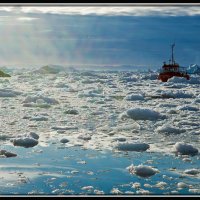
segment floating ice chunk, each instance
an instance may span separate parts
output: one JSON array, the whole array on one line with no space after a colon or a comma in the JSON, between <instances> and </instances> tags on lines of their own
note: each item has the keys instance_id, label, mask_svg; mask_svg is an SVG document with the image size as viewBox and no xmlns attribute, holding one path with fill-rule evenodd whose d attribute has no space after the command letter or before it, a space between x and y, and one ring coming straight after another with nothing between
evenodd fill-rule
<instances>
[{"instance_id":1,"label":"floating ice chunk","mask_svg":"<svg viewBox=\"0 0 200 200\"><path fill-rule=\"evenodd\" d=\"M177 152L184 155L194 155L198 153L198 149L194 148L192 145L181 142L177 142L174 146Z\"/></svg>"},{"instance_id":2,"label":"floating ice chunk","mask_svg":"<svg viewBox=\"0 0 200 200\"><path fill-rule=\"evenodd\" d=\"M196 99L191 103L193 104L200 103L200 98Z\"/></svg>"},{"instance_id":3,"label":"floating ice chunk","mask_svg":"<svg viewBox=\"0 0 200 200\"><path fill-rule=\"evenodd\" d=\"M188 185L187 184L183 182L179 182L177 185L177 187L182 189L183 188L188 188L190 186Z\"/></svg>"},{"instance_id":4,"label":"floating ice chunk","mask_svg":"<svg viewBox=\"0 0 200 200\"><path fill-rule=\"evenodd\" d=\"M104 191L100 190L96 190L95 188L94 192L95 194L100 195L105 194Z\"/></svg>"},{"instance_id":5,"label":"floating ice chunk","mask_svg":"<svg viewBox=\"0 0 200 200\"><path fill-rule=\"evenodd\" d=\"M36 146L38 143L38 141L32 138L26 137L25 138L21 138L12 140L14 146L21 146L27 148Z\"/></svg>"},{"instance_id":6,"label":"floating ice chunk","mask_svg":"<svg viewBox=\"0 0 200 200\"><path fill-rule=\"evenodd\" d=\"M62 143L68 143L70 141L68 139L64 138L63 138L59 141Z\"/></svg>"},{"instance_id":7,"label":"floating ice chunk","mask_svg":"<svg viewBox=\"0 0 200 200\"><path fill-rule=\"evenodd\" d=\"M16 157L18 155L13 153L12 153L5 150L0 150L0 157L2 155L6 157Z\"/></svg>"},{"instance_id":8,"label":"floating ice chunk","mask_svg":"<svg viewBox=\"0 0 200 200\"><path fill-rule=\"evenodd\" d=\"M200 170L194 168L192 169L188 169L184 171L185 174L194 175L195 175L199 173L200 173Z\"/></svg>"},{"instance_id":9,"label":"floating ice chunk","mask_svg":"<svg viewBox=\"0 0 200 200\"><path fill-rule=\"evenodd\" d=\"M125 100L132 101L144 100L144 99L143 95L139 94L132 94L127 96L126 95Z\"/></svg>"},{"instance_id":10,"label":"floating ice chunk","mask_svg":"<svg viewBox=\"0 0 200 200\"><path fill-rule=\"evenodd\" d=\"M135 189L137 189L141 187L141 184L137 182L135 183L133 183L131 187Z\"/></svg>"},{"instance_id":11,"label":"floating ice chunk","mask_svg":"<svg viewBox=\"0 0 200 200\"><path fill-rule=\"evenodd\" d=\"M131 125L127 124L128 125L121 125L114 128L115 130L119 132L120 131L135 130L139 130L141 128L139 124L137 122L133 122Z\"/></svg>"},{"instance_id":12,"label":"floating ice chunk","mask_svg":"<svg viewBox=\"0 0 200 200\"><path fill-rule=\"evenodd\" d=\"M48 121L48 118L43 116L36 116L34 117L33 117L29 120L34 121Z\"/></svg>"},{"instance_id":13,"label":"floating ice chunk","mask_svg":"<svg viewBox=\"0 0 200 200\"><path fill-rule=\"evenodd\" d=\"M36 95L38 96L27 96L23 102L24 103L34 103L41 104L45 103L54 105L59 103L58 101L53 98L47 97L40 95Z\"/></svg>"},{"instance_id":14,"label":"floating ice chunk","mask_svg":"<svg viewBox=\"0 0 200 200\"><path fill-rule=\"evenodd\" d=\"M118 150L125 151L145 151L151 147L147 144L145 143L120 143L116 145L116 147Z\"/></svg>"},{"instance_id":15,"label":"floating ice chunk","mask_svg":"<svg viewBox=\"0 0 200 200\"><path fill-rule=\"evenodd\" d=\"M22 92L14 91L10 89L0 89L0 97L15 97L22 94Z\"/></svg>"},{"instance_id":16,"label":"floating ice chunk","mask_svg":"<svg viewBox=\"0 0 200 200\"><path fill-rule=\"evenodd\" d=\"M122 194L124 193L117 188L113 188L111 191L112 194Z\"/></svg>"},{"instance_id":17,"label":"floating ice chunk","mask_svg":"<svg viewBox=\"0 0 200 200\"><path fill-rule=\"evenodd\" d=\"M189 189L189 192L199 194L200 193L200 189Z\"/></svg>"},{"instance_id":18,"label":"floating ice chunk","mask_svg":"<svg viewBox=\"0 0 200 200\"><path fill-rule=\"evenodd\" d=\"M176 124L181 125L195 126L199 126L199 123L197 122L193 122L184 120L182 121L181 121Z\"/></svg>"},{"instance_id":19,"label":"floating ice chunk","mask_svg":"<svg viewBox=\"0 0 200 200\"><path fill-rule=\"evenodd\" d=\"M87 140L91 140L91 136L88 134L79 134L78 137L78 139Z\"/></svg>"},{"instance_id":20,"label":"floating ice chunk","mask_svg":"<svg viewBox=\"0 0 200 200\"><path fill-rule=\"evenodd\" d=\"M115 141L124 142L126 141L126 138L121 137L117 137L112 139Z\"/></svg>"},{"instance_id":21,"label":"floating ice chunk","mask_svg":"<svg viewBox=\"0 0 200 200\"><path fill-rule=\"evenodd\" d=\"M136 191L136 194L140 194L145 195L151 194L151 192L147 190L142 189L138 189L140 190Z\"/></svg>"},{"instance_id":22,"label":"floating ice chunk","mask_svg":"<svg viewBox=\"0 0 200 200\"><path fill-rule=\"evenodd\" d=\"M158 182L155 186L161 189L164 189L165 186L167 186L167 183L162 181L160 182Z\"/></svg>"},{"instance_id":23,"label":"floating ice chunk","mask_svg":"<svg viewBox=\"0 0 200 200\"><path fill-rule=\"evenodd\" d=\"M77 115L78 113L78 111L74 109L70 109L66 111L65 110L64 114L68 114Z\"/></svg>"},{"instance_id":24,"label":"floating ice chunk","mask_svg":"<svg viewBox=\"0 0 200 200\"><path fill-rule=\"evenodd\" d=\"M167 81L170 83L188 83L188 80L186 78L182 77L175 77L175 76L171 78Z\"/></svg>"},{"instance_id":25,"label":"floating ice chunk","mask_svg":"<svg viewBox=\"0 0 200 200\"><path fill-rule=\"evenodd\" d=\"M155 73L149 73L147 74L142 76L142 80L157 80L157 76L159 76Z\"/></svg>"},{"instance_id":26,"label":"floating ice chunk","mask_svg":"<svg viewBox=\"0 0 200 200\"><path fill-rule=\"evenodd\" d=\"M59 88L69 88L69 86L65 83L60 82L56 82L54 85L54 87Z\"/></svg>"},{"instance_id":27,"label":"floating ice chunk","mask_svg":"<svg viewBox=\"0 0 200 200\"><path fill-rule=\"evenodd\" d=\"M198 111L199 109L198 108L193 106L183 105L184 106L179 106L178 105L177 110L183 110L194 111Z\"/></svg>"},{"instance_id":28,"label":"floating ice chunk","mask_svg":"<svg viewBox=\"0 0 200 200\"><path fill-rule=\"evenodd\" d=\"M142 177L146 178L144 177L149 177L157 173L159 173L159 171L158 170L153 168L150 166L141 165L135 166L132 164L128 167L127 168L129 172L129 173L138 175L138 176Z\"/></svg>"},{"instance_id":29,"label":"floating ice chunk","mask_svg":"<svg viewBox=\"0 0 200 200\"><path fill-rule=\"evenodd\" d=\"M6 140L10 138L10 136L9 135L1 134L0 135L0 140Z\"/></svg>"},{"instance_id":30,"label":"floating ice chunk","mask_svg":"<svg viewBox=\"0 0 200 200\"><path fill-rule=\"evenodd\" d=\"M102 89L97 89L99 88L91 90L90 90L79 93L78 96L79 98L84 97L103 97L105 96L101 94L103 93Z\"/></svg>"},{"instance_id":31,"label":"floating ice chunk","mask_svg":"<svg viewBox=\"0 0 200 200\"><path fill-rule=\"evenodd\" d=\"M162 133L167 134L179 134L185 132L185 130L184 129L180 129L170 125L166 124L163 125L159 127L155 130L157 133L161 133L162 135Z\"/></svg>"},{"instance_id":32,"label":"floating ice chunk","mask_svg":"<svg viewBox=\"0 0 200 200\"><path fill-rule=\"evenodd\" d=\"M173 77L169 79L168 82L177 83L192 84L200 84L200 82L199 77L190 77L190 80L188 80L183 77Z\"/></svg>"},{"instance_id":33,"label":"floating ice chunk","mask_svg":"<svg viewBox=\"0 0 200 200\"><path fill-rule=\"evenodd\" d=\"M85 186L80 189L84 190L92 190L93 188L93 186Z\"/></svg>"},{"instance_id":34,"label":"floating ice chunk","mask_svg":"<svg viewBox=\"0 0 200 200\"><path fill-rule=\"evenodd\" d=\"M57 127L53 127L50 129L57 130L75 130L79 128L75 127L63 126L62 126L55 126Z\"/></svg>"},{"instance_id":35,"label":"floating ice chunk","mask_svg":"<svg viewBox=\"0 0 200 200\"><path fill-rule=\"evenodd\" d=\"M34 139L38 140L39 139L39 135L34 132L30 132L29 135L31 137Z\"/></svg>"},{"instance_id":36,"label":"floating ice chunk","mask_svg":"<svg viewBox=\"0 0 200 200\"><path fill-rule=\"evenodd\" d=\"M163 91L162 93L161 91L161 96L171 98L193 98L194 96L194 94L188 93L186 93L182 91Z\"/></svg>"},{"instance_id":37,"label":"floating ice chunk","mask_svg":"<svg viewBox=\"0 0 200 200\"><path fill-rule=\"evenodd\" d=\"M165 115L161 115L159 112L146 108L132 108L128 110L124 113L122 113L121 117L122 119L126 118L130 118L136 120L149 120L153 121L159 119L166 119L166 116Z\"/></svg>"}]
</instances>

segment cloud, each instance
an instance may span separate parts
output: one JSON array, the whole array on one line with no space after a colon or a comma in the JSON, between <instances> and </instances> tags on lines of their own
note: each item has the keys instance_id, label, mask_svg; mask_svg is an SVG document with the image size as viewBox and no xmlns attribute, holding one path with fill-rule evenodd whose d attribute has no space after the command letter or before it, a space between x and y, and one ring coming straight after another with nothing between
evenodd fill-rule
<instances>
[{"instance_id":1,"label":"cloud","mask_svg":"<svg viewBox=\"0 0 200 200\"><path fill-rule=\"evenodd\" d=\"M183 6L86 6L52 6L37 6L33 6L21 7L21 12L28 13L44 13L72 15L97 15L116 16L150 16L157 16L155 15L162 16L187 16L200 15L200 11L199 6L185 6L181 5Z\"/></svg>"},{"instance_id":2,"label":"cloud","mask_svg":"<svg viewBox=\"0 0 200 200\"><path fill-rule=\"evenodd\" d=\"M22 21L30 21L40 19L38 18L25 17L20 17L18 18L17 19L17 20Z\"/></svg>"}]
</instances>

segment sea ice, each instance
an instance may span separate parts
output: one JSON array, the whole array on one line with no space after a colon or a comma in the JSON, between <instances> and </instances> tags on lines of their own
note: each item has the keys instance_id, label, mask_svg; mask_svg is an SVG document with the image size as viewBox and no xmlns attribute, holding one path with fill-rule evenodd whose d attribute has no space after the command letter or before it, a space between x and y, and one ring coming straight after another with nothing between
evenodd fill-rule
<instances>
[{"instance_id":1,"label":"sea ice","mask_svg":"<svg viewBox=\"0 0 200 200\"><path fill-rule=\"evenodd\" d=\"M36 146L38 143L38 141L32 138L26 137L17 139L10 140L12 141L14 146L21 146L27 148Z\"/></svg>"},{"instance_id":2,"label":"sea ice","mask_svg":"<svg viewBox=\"0 0 200 200\"><path fill-rule=\"evenodd\" d=\"M122 194L124 193L117 188L113 188L111 191L112 194L118 194L116 195Z\"/></svg>"},{"instance_id":3,"label":"sea ice","mask_svg":"<svg viewBox=\"0 0 200 200\"><path fill-rule=\"evenodd\" d=\"M186 183L182 182L179 182L177 185L177 187L182 189L183 188L188 188L189 187Z\"/></svg>"},{"instance_id":4,"label":"sea ice","mask_svg":"<svg viewBox=\"0 0 200 200\"><path fill-rule=\"evenodd\" d=\"M48 118L43 116L35 116L31 118L30 121L48 121Z\"/></svg>"},{"instance_id":5,"label":"sea ice","mask_svg":"<svg viewBox=\"0 0 200 200\"><path fill-rule=\"evenodd\" d=\"M56 130L75 130L79 128L75 127L63 126L62 126L54 126L56 127L52 127L51 129Z\"/></svg>"},{"instance_id":6,"label":"sea ice","mask_svg":"<svg viewBox=\"0 0 200 200\"><path fill-rule=\"evenodd\" d=\"M5 134L0 134L0 140L6 140L10 138L10 136Z\"/></svg>"},{"instance_id":7,"label":"sea ice","mask_svg":"<svg viewBox=\"0 0 200 200\"><path fill-rule=\"evenodd\" d=\"M12 153L5 150L0 150L0 155L2 155L6 157L16 157L18 155L13 153Z\"/></svg>"},{"instance_id":8,"label":"sea ice","mask_svg":"<svg viewBox=\"0 0 200 200\"><path fill-rule=\"evenodd\" d=\"M179 106L178 105L177 110L181 110L194 111L198 111L199 109L198 108L193 106L183 105L184 106Z\"/></svg>"},{"instance_id":9,"label":"sea ice","mask_svg":"<svg viewBox=\"0 0 200 200\"><path fill-rule=\"evenodd\" d=\"M80 189L84 190L92 190L93 188L93 186L85 186Z\"/></svg>"},{"instance_id":10,"label":"sea ice","mask_svg":"<svg viewBox=\"0 0 200 200\"><path fill-rule=\"evenodd\" d=\"M31 137L34 139L38 140L39 139L39 135L34 132L30 132L29 135Z\"/></svg>"},{"instance_id":11,"label":"sea ice","mask_svg":"<svg viewBox=\"0 0 200 200\"><path fill-rule=\"evenodd\" d=\"M73 109L71 109L64 111L64 114L68 114L75 115L79 114L77 110Z\"/></svg>"},{"instance_id":12,"label":"sea ice","mask_svg":"<svg viewBox=\"0 0 200 200\"><path fill-rule=\"evenodd\" d=\"M200 172L200 170L196 169L192 168L194 169L188 169L184 171L185 174L194 175L199 174Z\"/></svg>"},{"instance_id":13,"label":"sea ice","mask_svg":"<svg viewBox=\"0 0 200 200\"><path fill-rule=\"evenodd\" d=\"M127 96L126 95L125 100L132 101L144 100L144 99L143 95L139 94L131 94Z\"/></svg>"},{"instance_id":14,"label":"sea ice","mask_svg":"<svg viewBox=\"0 0 200 200\"><path fill-rule=\"evenodd\" d=\"M0 97L15 97L22 94L22 92L14 91L10 89L0 89Z\"/></svg>"},{"instance_id":15,"label":"sea ice","mask_svg":"<svg viewBox=\"0 0 200 200\"><path fill-rule=\"evenodd\" d=\"M145 143L118 143L116 146L117 149L123 151L145 151L151 147L147 144Z\"/></svg>"},{"instance_id":16,"label":"sea ice","mask_svg":"<svg viewBox=\"0 0 200 200\"><path fill-rule=\"evenodd\" d=\"M159 172L158 170L153 168L150 166L141 165L135 166L132 164L128 167L127 168L129 172L129 173L139 175L137 176L145 177L143 178L148 177L149 177Z\"/></svg>"},{"instance_id":17,"label":"sea ice","mask_svg":"<svg viewBox=\"0 0 200 200\"><path fill-rule=\"evenodd\" d=\"M41 104L45 103L54 105L59 103L58 101L53 98L47 97L40 95L36 95L34 96L27 96L23 102L24 103L34 103Z\"/></svg>"},{"instance_id":18,"label":"sea ice","mask_svg":"<svg viewBox=\"0 0 200 200\"><path fill-rule=\"evenodd\" d=\"M197 149L194 147L192 145L181 142L177 142L174 146L177 152L184 155L194 155L198 153L198 149Z\"/></svg>"},{"instance_id":19,"label":"sea ice","mask_svg":"<svg viewBox=\"0 0 200 200\"><path fill-rule=\"evenodd\" d=\"M162 133L167 134L179 134L185 132L185 130L184 129L180 129L170 125L166 124L163 125L159 127L155 130L157 133L161 133L162 135Z\"/></svg>"},{"instance_id":20,"label":"sea ice","mask_svg":"<svg viewBox=\"0 0 200 200\"><path fill-rule=\"evenodd\" d=\"M130 118L136 120L149 120L153 121L159 119L166 119L166 116L165 115L161 115L159 112L146 108L132 108L130 109L125 112L121 114L121 118L123 119L126 118Z\"/></svg>"},{"instance_id":21,"label":"sea ice","mask_svg":"<svg viewBox=\"0 0 200 200\"><path fill-rule=\"evenodd\" d=\"M81 133L82 134L79 134L77 138L79 139L86 140L91 140L91 136L89 134L85 134Z\"/></svg>"},{"instance_id":22,"label":"sea ice","mask_svg":"<svg viewBox=\"0 0 200 200\"><path fill-rule=\"evenodd\" d=\"M64 138L63 138L59 141L62 143L68 143L70 141L68 139Z\"/></svg>"},{"instance_id":23,"label":"sea ice","mask_svg":"<svg viewBox=\"0 0 200 200\"><path fill-rule=\"evenodd\" d=\"M193 98L194 96L195 95L191 93L187 93L182 91L162 91L161 94L163 96L167 96L168 98L172 97L170 98Z\"/></svg>"}]
</instances>

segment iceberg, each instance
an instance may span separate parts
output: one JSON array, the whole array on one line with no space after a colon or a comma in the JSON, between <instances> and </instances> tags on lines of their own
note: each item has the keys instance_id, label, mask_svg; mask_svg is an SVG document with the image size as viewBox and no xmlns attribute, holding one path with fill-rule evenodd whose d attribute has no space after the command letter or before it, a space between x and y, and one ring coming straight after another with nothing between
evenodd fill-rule
<instances>
[{"instance_id":1,"label":"iceberg","mask_svg":"<svg viewBox=\"0 0 200 200\"><path fill-rule=\"evenodd\" d=\"M190 74L200 74L200 66L199 66L196 64L192 64L187 68L187 72Z\"/></svg>"}]
</instances>

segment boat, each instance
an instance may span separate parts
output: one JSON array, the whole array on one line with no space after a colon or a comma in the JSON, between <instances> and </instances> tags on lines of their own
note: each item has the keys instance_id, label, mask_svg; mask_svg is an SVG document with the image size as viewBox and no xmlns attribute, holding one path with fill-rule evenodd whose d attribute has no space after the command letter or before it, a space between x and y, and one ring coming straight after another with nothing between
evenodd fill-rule
<instances>
[{"instance_id":1,"label":"boat","mask_svg":"<svg viewBox=\"0 0 200 200\"><path fill-rule=\"evenodd\" d=\"M176 77L183 77L187 79L188 81L190 78L190 77L187 73L186 68L182 67L180 67L178 63L175 62L174 55L174 50L173 52L175 45L175 43L171 45L172 52L171 57L170 61L169 59L169 64L165 64L167 63L165 61L162 67L162 70L161 68L158 76L158 79L162 81L163 82L167 82L168 80L169 79L175 76Z\"/></svg>"}]
</instances>

